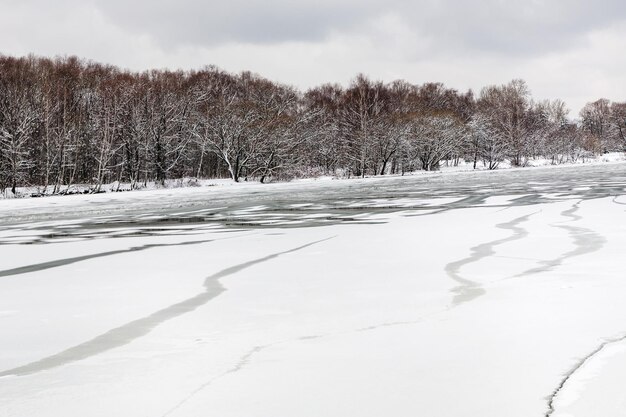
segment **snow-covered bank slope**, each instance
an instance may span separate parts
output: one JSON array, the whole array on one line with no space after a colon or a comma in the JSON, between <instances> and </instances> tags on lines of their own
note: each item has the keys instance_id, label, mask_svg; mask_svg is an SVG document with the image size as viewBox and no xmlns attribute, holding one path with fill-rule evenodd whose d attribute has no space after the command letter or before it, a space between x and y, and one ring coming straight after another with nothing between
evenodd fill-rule
<instances>
[{"instance_id":1,"label":"snow-covered bank slope","mask_svg":"<svg viewBox=\"0 0 626 417\"><path fill-rule=\"evenodd\" d=\"M588 169L585 175L559 170L560 175L483 174L468 181L393 179L306 185L282 185L257 191L250 187L220 195L205 191L141 193L122 200L85 195L66 207L51 198L31 206L21 202L19 214L0 207L9 220L0 231L0 416L341 416L545 416L553 405L553 415L587 416L585 405L606 401L598 397L624 378L621 366L579 365L603 343L626 336L625 280L626 208L624 166ZM617 343L594 358L610 365L622 357ZM50 221L56 210L64 210L65 220Z\"/></svg>"},{"instance_id":2,"label":"snow-covered bank slope","mask_svg":"<svg viewBox=\"0 0 626 417\"><path fill-rule=\"evenodd\" d=\"M242 182L234 182L231 178L209 179L202 179L190 177L165 180L163 184L152 182L141 184L136 190L131 190L131 184L116 182L102 185L99 193L112 194L127 193L165 191L202 187L237 187L262 186L268 184L261 184L254 179L248 184L247 179ZM525 170L524 171L580 168L587 169L594 166L603 165L621 164L626 162L626 154L622 152L613 152L590 157L582 158L575 161L555 164L550 159L540 158L530 159L524 167L514 167L506 160L499 164L496 172ZM474 175L479 173L494 172L488 170L487 166L479 162L475 169L473 162L461 160L456 162L443 160L438 171L427 171L421 170L399 174L387 174L377 178L387 179L402 176L428 177L444 175L460 175L467 174ZM8 188L4 193L0 193L0 199L28 198L32 196L47 196L62 197L66 195L74 195L87 194L95 188L92 184L76 184L69 187L63 185L59 194L52 195L52 187L47 188L40 186L18 187L17 196L13 195ZM313 182L333 180L345 181L362 179L358 177L348 178L340 175L336 177L328 176L294 179L293 183L303 184ZM376 177L367 176L368 180Z\"/></svg>"}]
</instances>

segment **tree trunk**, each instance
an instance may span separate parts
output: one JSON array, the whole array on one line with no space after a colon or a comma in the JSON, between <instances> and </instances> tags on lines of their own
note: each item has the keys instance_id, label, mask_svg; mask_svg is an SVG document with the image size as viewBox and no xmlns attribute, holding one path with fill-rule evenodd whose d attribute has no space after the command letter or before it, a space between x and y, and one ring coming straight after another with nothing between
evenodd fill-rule
<instances>
[{"instance_id":1,"label":"tree trunk","mask_svg":"<svg viewBox=\"0 0 626 417\"><path fill-rule=\"evenodd\" d=\"M380 175L384 175L386 170L386 168L388 161L385 159L383 159L382 166L380 171Z\"/></svg>"}]
</instances>

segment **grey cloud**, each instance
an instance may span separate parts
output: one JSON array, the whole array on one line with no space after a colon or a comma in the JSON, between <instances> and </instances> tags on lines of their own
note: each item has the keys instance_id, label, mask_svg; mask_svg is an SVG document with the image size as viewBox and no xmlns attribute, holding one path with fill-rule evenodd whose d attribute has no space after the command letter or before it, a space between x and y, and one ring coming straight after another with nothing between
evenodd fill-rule
<instances>
[{"instance_id":1,"label":"grey cloud","mask_svg":"<svg viewBox=\"0 0 626 417\"><path fill-rule=\"evenodd\" d=\"M319 0L291 1L287 0L210 2L194 0L157 0L151 1L93 0L100 11L113 23L131 32L149 35L162 47L201 46L210 47L227 42L257 44L270 44L291 41L317 42L328 38L331 33L369 35L369 24L377 18L386 14L395 15L415 32L415 36L430 39L434 53L448 50L469 53L476 51L505 55L524 55L548 52L576 46L590 30L597 29L626 18L626 3L622 0L607 0L599 4L578 0L530 0L517 2L500 0L470 1L456 0L433 0L340 1Z\"/></svg>"},{"instance_id":2,"label":"grey cloud","mask_svg":"<svg viewBox=\"0 0 626 417\"><path fill-rule=\"evenodd\" d=\"M451 47L465 48L506 55L525 55L565 49L577 46L589 31L604 27L617 21L626 19L626 3L618 0L603 1L601 7L588 1L553 0L549 1L534 0L519 2L497 0L474 2L445 0L437 2L437 6L427 9L423 15L415 17L421 30L425 33L438 38L439 42Z\"/></svg>"},{"instance_id":3,"label":"grey cloud","mask_svg":"<svg viewBox=\"0 0 626 417\"><path fill-rule=\"evenodd\" d=\"M367 18L375 7L375 2L371 1L336 2L327 0L309 1L271 0L263 2L253 2L242 0L211 2L192 0L156 0L149 2L131 2L123 0L95 0L99 10L114 23L131 32L148 34L160 43L169 46L191 45L210 46L226 42L238 42L259 44L274 43L289 41L319 41L325 39L333 30L348 31L357 23Z\"/></svg>"},{"instance_id":4,"label":"grey cloud","mask_svg":"<svg viewBox=\"0 0 626 417\"><path fill-rule=\"evenodd\" d=\"M89 5L113 25L130 34L148 36L160 49L169 50L187 46L211 48L228 43L270 45L293 41L319 43L329 40L332 33L347 36L380 37L379 43L394 42L372 28L376 21L385 16L391 15L411 30L415 43L427 39L433 55L451 52L469 55L476 52L504 56L528 56L578 47L590 31L626 21L626 0L604 0L596 3L586 0L525 0L521 1L501 0L316 0L241 0L219 1L185 0L60 0L54 3L55 13L68 13L77 8ZM28 5L33 8L51 9L52 5L42 0L1 0L6 4L18 8Z\"/></svg>"}]
</instances>

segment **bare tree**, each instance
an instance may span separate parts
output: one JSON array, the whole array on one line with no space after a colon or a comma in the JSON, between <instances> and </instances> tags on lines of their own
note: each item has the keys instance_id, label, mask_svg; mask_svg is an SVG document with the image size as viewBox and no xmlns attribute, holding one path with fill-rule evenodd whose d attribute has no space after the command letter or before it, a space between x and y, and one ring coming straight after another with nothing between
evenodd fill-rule
<instances>
[{"instance_id":1,"label":"bare tree","mask_svg":"<svg viewBox=\"0 0 626 417\"><path fill-rule=\"evenodd\" d=\"M481 92L478 104L479 110L489 121L491 125L502 139L507 142L508 156L513 166L525 166L529 153L529 134L532 127L528 122L528 112L530 108L530 92L524 80L514 80L505 85L485 87Z\"/></svg>"},{"instance_id":2,"label":"bare tree","mask_svg":"<svg viewBox=\"0 0 626 417\"><path fill-rule=\"evenodd\" d=\"M306 92L303 98L304 111L307 115L303 128L307 133L309 140L305 143L306 151L304 156L311 167L319 167L324 174L334 174L337 170L347 164L347 152L349 148L346 135L342 134L341 109L344 90L338 85L327 84L312 89Z\"/></svg>"},{"instance_id":3,"label":"bare tree","mask_svg":"<svg viewBox=\"0 0 626 417\"><path fill-rule=\"evenodd\" d=\"M259 157L263 147L270 152L267 156L270 160L266 164L269 169L277 153L271 151L272 145L281 142L284 135L278 132L284 129L285 120L289 118L289 113L297 102L297 96L293 90L283 87L278 88L268 81L248 73L243 73L237 78L216 70L209 82L196 95L199 120L193 131L196 138L201 143L203 148L215 153L226 165L232 179L238 182L255 158Z\"/></svg>"},{"instance_id":4,"label":"bare tree","mask_svg":"<svg viewBox=\"0 0 626 417\"><path fill-rule=\"evenodd\" d=\"M39 119L39 107L37 101L39 95L35 85L30 82L34 66L33 58L0 62L0 160L2 175L0 181L2 188L11 186L11 193L16 194L17 185L26 181L27 171L32 165L30 157L31 150L29 144L37 127Z\"/></svg>"},{"instance_id":5,"label":"bare tree","mask_svg":"<svg viewBox=\"0 0 626 417\"><path fill-rule=\"evenodd\" d=\"M352 83L344 95L341 108L341 115L342 131L347 139L348 149L348 156L352 162L356 164L354 170L356 175L365 176L369 164L373 164L371 160L375 144L386 133L385 128L387 121L386 115L388 102L388 92L382 82L372 82L361 73Z\"/></svg>"},{"instance_id":6,"label":"bare tree","mask_svg":"<svg viewBox=\"0 0 626 417\"><path fill-rule=\"evenodd\" d=\"M611 130L613 135L618 143L621 144L621 149L626 152L626 102L617 103L615 102L610 105L610 120Z\"/></svg>"},{"instance_id":7,"label":"bare tree","mask_svg":"<svg viewBox=\"0 0 626 417\"><path fill-rule=\"evenodd\" d=\"M491 125L491 120L480 113L476 113L468 125L468 133L473 150L473 168L476 169L478 160L481 160L486 167L490 170L497 169L499 165L505 158L508 153L507 143L501 138L498 130Z\"/></svg>"},{"instance_id":8,"label":"bare tree","mask_svg":"<svg viewBox=\"0 0 626 417\"><path fill-rule=\"evenodd\" d=\"M581 111L580 115L583 129L590 134L596 137L601 144L602 148L602 152L607 152L619 149L619 148L611 134L610 124L611 120L610 101L606 99L599 99L599 100L586 104Z\"/></svg>"},{"instance_id":9,"label":"bare tree","mask_svg":"<svg viewBox=\"0 0 626 417\"><path fill-rule=\"evenodd\" d=\"M392 172L395 170L394 163L390 164L400 151L403 143L409 137L411 130L411 96L415 94L417 88L403 81L396 81L387 86L387 101L384 112L382 116L380 133L375 139L373 146L374 148L374 156L379 175L386 174L390 167Z\"/></svg>"},{"instance_id":10,"label":"bare tree","mask_svg":"<svg viewBox=\"0 0 626 417\"><path fill-rule=\"evenodd\" d=\"M460 148L467 134L465 125L455 116L450 114L437 112L435 113L415 118L411 123L410 138L415 159L419 160L422 169L427 171L438 170L440 165L440 161L452 153Z\"/></svg>"}]
</instances>

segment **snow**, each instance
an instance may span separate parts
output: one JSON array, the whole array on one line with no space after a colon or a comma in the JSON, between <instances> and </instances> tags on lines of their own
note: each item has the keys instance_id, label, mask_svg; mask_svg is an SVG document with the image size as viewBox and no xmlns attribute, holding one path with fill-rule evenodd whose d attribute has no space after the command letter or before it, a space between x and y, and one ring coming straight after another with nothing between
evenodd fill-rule
<instances>
[{"instance_id":1,"label":"snow","mask_svg":"<svg viewBox=\"0 0 626 417\"><path fill-rule=\"evenodd\" d=\"M161 191L165 193L172 190L208 187L233 187L246 188L264 185L254 181L249 182L245 181L236 183L229 178L215 179L185 178L166 180L164 184L149 182L132 191L130 183L121 183L117 181L102 186L99 194L111 195L128 194L129 190L133 194L139 191L148 192ZM507 160L502 161L495 172L540 169L555 169L579 166L586 166L618 164L626 162L626 155L622 152L611 152L604 154L556 164L549 159L539 157L528 159L526 167L515 167ZM461 159L455 163L451 160L442 160L438 171L426 171L422 170L406 173L401 176L435 177L442 175L492 173L485 165L479 162L474 169L473 162ZM51 186L47 190L42 187L33 186L17 188L17 197L24 198L29 198L33 195L44 195L50 198ZM321 176L318 177L295 179L289 183L294 184L307 184L321 182L343 180L353 180L358 178L347 178L343 176ZM89 184L75 184L68 188L63 186L61 190L69 196L77 197L81 201L82 194L87 194L94 187ZM0 199L16 199L8 188L4 193L0 193ZM378 177L385 178L399 176L399 174Z\"/></svg>"},{"instance_id":2,"label":"snow","mask_svg":"<svg viewBox=\"0 0 626 417\"><path fill-rule=\"evenodd\" d=\"M11 200L0 202L0 416L256 416L534 416L621 415L623 404L626 315L623 249L626 245L626 163L569 168L521 170L339 181L326 180L267 185L245 184L229 187L199 187L124 193Z\"/></svg>"}]
</instances>

